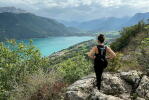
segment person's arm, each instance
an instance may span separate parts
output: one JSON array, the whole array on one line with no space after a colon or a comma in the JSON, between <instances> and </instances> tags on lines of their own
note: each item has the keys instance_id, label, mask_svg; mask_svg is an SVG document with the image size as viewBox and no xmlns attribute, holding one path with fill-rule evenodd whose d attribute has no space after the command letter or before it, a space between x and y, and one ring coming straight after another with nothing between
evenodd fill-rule
<instances>
[{"instance_id":1,"label":"person's arm","mask_svg":"<svg viewBox=\"0 0 149 100\"><path fill-rule=\"evenodd\" d=\"M95 54L96 47L94 47L90 50L91 51L87 53L90 58L95 59L94 53Z\"/></svg>"},{"instance_id":2,"label":"person's arm","mask_svg":"<svg viewBox=\"0 0 149 100\"><path fill-rule=\"evenodd\" d=\"M109 47L107 45L107 49L106 49L108 54L111 55L106 58L110 59L114 59L112 58L116 57L116 55L113 50Z\"/></svg>"}]
</instances>

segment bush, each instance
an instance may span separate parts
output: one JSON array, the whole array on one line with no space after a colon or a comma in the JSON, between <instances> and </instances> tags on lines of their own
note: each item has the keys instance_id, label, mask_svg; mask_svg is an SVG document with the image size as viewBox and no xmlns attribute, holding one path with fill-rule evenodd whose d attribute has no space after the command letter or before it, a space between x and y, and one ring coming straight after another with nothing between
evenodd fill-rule
<instances>
[{"instance_id":1,"label":"bush","mask_svg":"<svg viewBox=\"0 0 149 100\"><path fill-rule=\"evenodd\" d=\"M121 30L120 33L121 37L116 40L116 41L111 44L111 48L116 51L120 51L121 50L126 46L127 46L130 41L132 38L133 37L134 37L141 32L143 32L145 29L145 25L143 21L140 21L138 24L130 27L123 28L122 32Z\"/></svg>"},{"instance_id":2,"label":"bush","mask_svg":"<svg viewBox=\"0 0 149 100\"><path fill-rule=\"evenodd\" d=\"M145 69L143 70L149 69L149 50L148 52L149 48L149 38L145 38L141 43L140 50L141 48L141 52L138 57L138 61L140 65L141 66Z\"/></svg>"},{"instance_id":3,"label":"bush","mask_svg":"<svg viewBox=\"0 0 149 100\"><path fill-rule=\"evenodd\" d=\"M93 69L91 62L85 59L85 56L77 54L79 55L77 56L76 56L65 61L55 66L59 67L57 68L59 72L60 72L63 77L64 81L69 82L67 83L71 83L79 79L83 76L88 75L91 71L92 73L92 67Z\"/></svg>"},{"instance_id":4,"label":"bush","mask_svg":"<svg viewBox=\"0 0 149 100\"><path fill-rule=\"evenodd\" d=\"M5 43L0 43L0 97L5 100L8 96L9 98L10 91L13 90L15 85L18 84L22 84L23 80L26 75L31 74L35 72L40 68L44 69L48 68L48 58L42 58L40 52L33 46L31 41L29 45L25 45L24 43L16 43L16 41L15 40L11 40L4 44Z\"/></svg>"},{"instance_id":5,"label":"bush","mask_svg":"<svg viewBox=\"0 0 149 100\"><path fill-rule=\"evenodd\" d=\"M24 77L23 83L19 85L15 85L13 91L11 91L11 94L9 99L12 100L43 100L43 99L45 100L57 98L57 100L60 96L59 92L60 93L62 89L63 88L67 85L66 84L60 81L57 80L60 79L61 76L57 75L59 74L55 72L46 73L41 69L39 69L36 73L30 74Z\"/></svg>"},{"instance_id":6,"label":"bush","mask_svg":"<svg viewBox=\"0 0 149 100\"><path fill-rule=\"evenodd\" d=\"M119 70L122 66L122 56L124 56L120 53L117 53L115 58L111 60L108 60L108 68L107 66L106 71L110 71L115 72Z\"/></svg>"}]
</instances>

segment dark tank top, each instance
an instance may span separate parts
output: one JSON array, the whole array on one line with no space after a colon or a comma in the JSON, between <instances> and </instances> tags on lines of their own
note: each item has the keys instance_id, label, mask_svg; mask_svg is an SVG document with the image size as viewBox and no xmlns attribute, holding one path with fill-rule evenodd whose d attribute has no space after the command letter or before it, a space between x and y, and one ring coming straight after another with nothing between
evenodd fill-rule
<instances>
[{"instance_id":1,"label":"dark tank top","mask_svg":"<svg viewBox=\"0 0 149 100\"><path fill-rule=\"evenodd\" d=\"M106 68L108 64L106 57L106 48L108 48L104 45L97 45L98 50L98 54L95 53L96 58L94 60L94 66L102 68Z\"/></svg>"}]
</instances>

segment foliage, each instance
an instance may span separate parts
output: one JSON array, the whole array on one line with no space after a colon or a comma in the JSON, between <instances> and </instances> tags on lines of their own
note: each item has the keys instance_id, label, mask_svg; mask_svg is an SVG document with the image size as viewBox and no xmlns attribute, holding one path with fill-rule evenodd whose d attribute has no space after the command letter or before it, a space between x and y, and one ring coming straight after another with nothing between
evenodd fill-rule
<instances>
[{"instance_id":1,"label":"foliage","mask_svg":"<svg viewBox=\"0 0 149 100\"><path fill-rule=\"evenodd\" d=\"M23 80L26 75L31 74L35 72L40 68L46 69L49 65L48 64L48 58L42 58L40 52L33 46L31 41L29 45L25 45L22 43L16 43L15 39L7 42L7 45L3 43L0 43L0 97L4 98L5 97L9 96L9 92L14 89L13 85L14 86L17 84L22 84Z\"/></svg>"},{"instance_id":2,"label":"foliage","mask_svg":"<svg viewBox=\"0 0 149 100\"><path fill-rule=\"evenodd\" d=\"M96 42L93 40L88 40L90 41L86 41L79 44L75 45L63 50L58 53L54 54L50 56L50 64L53 65L63 62L66 60L67 60L74 57L78 56L78 51L80 55L85 56L86 56L86 54L95 44L96 46Z\"/></svg>"},{"instance_id":3,"label":"foliage","mask_svg":"<svg viewBox=\"0 0 149 100\"><path fill-rule=\"evenodd\" d=\"M119 51L123 49L123 48L127 46L132 38L133 37L137 36L135 35L138 34L144 30L145 30L145 23L142 21L139 22L139 23L133 26L124 28L122 29L124 30L120 31L121 37L116 40L116 41L111 44L111 48L115 50L115 51Z\"/></svg>"},{"instance_id":4,"label":"foliage","mask_svg":"<svg viewBox=\"0 0 149 100\"><path fill-rule=\"evenodd\" d=\"M123 54L121 53L117 53L115 58L111 60L108 60L108 66L106 70L108 71L112 71L113 72L118 71L118 68L119 70L122 66L122 58Z\"/></svg>"},{"instance_id":5,"label":"foliage","mask_svg":"<svg viewBox=\"0 0 149 100\"><path fill-rule=\"evenodd\" d=\"M142 42L141 48L146 47L144 46L149 46L149 38L145 38Z\"/></svg>"},{"instance_id":6,"label":"foliage","mask_svg":"<svg viewBox=\"0 0 149 100\"><path fill-rule=\"evenodd\" d=\"M78 56L76 56L65 61L55 66L58 66L58 71L62 74L65 81L69 83L71 83L77 80L83 76L89 74L92 70L93 67L92 66L91 62L85 59L85 56L79 55L78 53Z\"/></svg>"},{"instance_id":7,"label":"foliage","mask_svg":"<svg viewBox=\"0 0 149 100\"><path fill-rule=\"evenodd\" d=\"M12 91L11 92L10 98L8 99L13 100L40 100L42 99L47 100L48 98L50 99L52 98L53 100L56 96L57 100L60 94L61 95L60 93L62 90L66 85L66 84L60 81L57 81L58 78L59 80L61 76L57 73L53 72L48 73L44 71L41 69L40 69L36 72L25 76L22 84L20 85L16 85L14 86L14 90Z\"/></svg>"},{"instance_id":8,"label":"foliage","mask_svg":"<svg viewBox=\"0 0 149 100\"><path fill-rule=\"evenodd\" d=\"M140 55L138 57L138 61L140 65L141 66L145 68L146 69L144 70L149 69L149 38L145 38L141 43L140 47L141 51Z\"/></svg>"},{"instance_id":9,"label":"foliage","mask_svg":"<svg viewBox=\"0 0 149 100\"><path fill-rule=\"evenodd\" d=\"M66 54L64 57L64 55L61 57L57 56L56 55L54 60L47 58L42 58L40 52L32 45L32 41L31 40L30 44L26 45L23 43L16 43L16 41L15 40L11 40L6 43L1 43L0 46L0 98L4 100L8 98L13 99L21 99L30 98L33 96L38 97L39 90L43 91L45 86L48 87L48 95L46 95L50 98L53 98L58 97L61 90L63 88L68 84L69 84L80 78L85 75L89 74L92 70L92 63L87 59L86 58L85 54L89 49L89 45L84 45L80 44L80 46L74 49L72 46L71 51L71 53ZM90 45L93 45L92 42ZM58 89L59 92L56 92ZM80 51L78 54L78 50ZM41 93L43 96L44 94Z\"/></svg>"}]
</instances>

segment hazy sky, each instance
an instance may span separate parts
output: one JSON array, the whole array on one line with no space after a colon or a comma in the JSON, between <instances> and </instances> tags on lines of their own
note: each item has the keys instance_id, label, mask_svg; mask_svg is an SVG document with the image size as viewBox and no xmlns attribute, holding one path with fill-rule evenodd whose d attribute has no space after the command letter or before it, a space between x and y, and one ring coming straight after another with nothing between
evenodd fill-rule
<instances>
[{"instance_id":1,"label":"hazy sky","mask_svg":"<svg viewBox=\"0 0 149 100\"><path fill-rule=\"evenodd\" d=\"M13 6L15 7L24 9L35 13L39 15L46 16L52 18L64 20L77 20L82 21L86 20L97 19L103 17L116 17L131 16L139 12L149 12L149 0L0 0L0 7L9 6Z\"/></svg>"}]
</instances>

